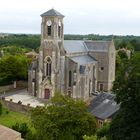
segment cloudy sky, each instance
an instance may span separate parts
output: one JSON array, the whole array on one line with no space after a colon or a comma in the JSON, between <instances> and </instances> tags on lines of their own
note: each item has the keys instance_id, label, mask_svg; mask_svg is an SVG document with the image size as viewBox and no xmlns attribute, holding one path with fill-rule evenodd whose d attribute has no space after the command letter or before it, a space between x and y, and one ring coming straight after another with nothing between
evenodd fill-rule
<instances>
[{"instance_id":1,"label":"cloudy sky","mask_svg":"<svg viewBox=\"0 0 140 140\"><path fill-rule=\"evenodd\" d=\"M40 33L40 29L41 19L40 14L45 12L52 8L56 9L56 10L65 15L64 22L65 26L64 33L67 34L88 34L92 33L97 34L102 34L109 35L107 34L128 35L140 35L140 0L0 0L0 32L17 33Z\"/></svg>"}]
</instances>

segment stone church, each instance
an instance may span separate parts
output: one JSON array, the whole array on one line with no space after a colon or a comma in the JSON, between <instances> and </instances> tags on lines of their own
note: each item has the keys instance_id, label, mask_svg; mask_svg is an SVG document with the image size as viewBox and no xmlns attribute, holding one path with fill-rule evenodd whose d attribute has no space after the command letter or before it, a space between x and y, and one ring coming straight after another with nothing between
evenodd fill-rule
<instances>
[{"instance_id":1,"label":"stone church","mask_svg":"<svg viewBox=\"0 0 140 140\"><path fill-rule=\"evenodd\" d=\"M115 48L113 40L109 41L103 41L81 40L64 40L64 27L63 20L64 16L60 13L53 9L41 14L42 19L41 28L41 44L39 49L39 53L37 59L33 61L29 69L28 74L29 72L28 90L30 94L39 98L49 99L54 95L55 91L61 91L61 93L66 94L74 98L81 98L85 100L89 99L93 92L100 91L110 91L112 88L113 82L115 78Z\"/></svg>"}]
</instances>

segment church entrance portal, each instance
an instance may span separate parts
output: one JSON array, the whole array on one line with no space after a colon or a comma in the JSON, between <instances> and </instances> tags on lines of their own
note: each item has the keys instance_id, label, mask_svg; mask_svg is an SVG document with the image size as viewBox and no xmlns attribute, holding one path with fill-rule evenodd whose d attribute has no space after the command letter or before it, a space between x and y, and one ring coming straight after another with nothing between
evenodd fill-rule
<instances>
[{"instance_id":1,"label":"church entrance portal","mask_svg":"<svg viewBox=\"0 0 140 140\"><path fill-rule=\"evenodd\" d=\"M50 97L50 90L49 89L45 89L44 98L45 99L49 99Z\"/></svg>"}]
</instances>

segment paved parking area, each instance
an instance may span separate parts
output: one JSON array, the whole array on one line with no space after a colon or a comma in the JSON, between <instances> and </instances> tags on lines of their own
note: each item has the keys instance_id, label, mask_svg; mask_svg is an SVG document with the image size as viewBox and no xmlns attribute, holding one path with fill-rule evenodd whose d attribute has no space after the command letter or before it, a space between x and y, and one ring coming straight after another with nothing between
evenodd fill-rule
<instances>
[{"instance_id":1,"label":"paved parking area","mask_svg":"<svg viewBox=\"0 0 140 140\"><path fill-rule=\"evenodd\" d=\"M2 96L5 97L5 100L9 100L12 99L12 102L19 103L17 102L21 101L23 105L31 104L30 105L31 107L42 106L44 106L43 102L42 102L35 97L28 94L28 92L25 88L24 90L15 91L6 93L1 95L2 98Z\"/></svg>"}]
</instances>

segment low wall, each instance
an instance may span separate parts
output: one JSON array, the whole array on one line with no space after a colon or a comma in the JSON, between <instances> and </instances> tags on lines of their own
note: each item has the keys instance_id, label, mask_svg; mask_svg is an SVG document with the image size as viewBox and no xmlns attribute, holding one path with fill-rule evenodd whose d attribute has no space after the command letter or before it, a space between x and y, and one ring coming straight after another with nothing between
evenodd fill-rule
<instances>
[{"instance_id":1,"label":"low wall","mask_svg":"<svg viewBox=\"0 0 140 140\"><path fill-rule=\"evenodd\" d=\"M22 89L27 88L27 82L25 81L18 81L16 82L17 86L18 87L14 88L14 84L4 86L0 86L0 93L2 93L12 90L18 89Z\"/></svg>"},{"instance_id":2,"label":"low wall","mask_svg":"<svg viewBox=\"0 0 140 140\"><path fill-rule=\"evenodd\" d=\"M6 91L8 91L14 88L13 85L9 85L5 86L0 86L0 93L2 93Z\"/></svg>"},{"instance_id":3,"label":"low wall","mask_svg":"<svg viewBox=\"0 0 140 140\"><path fill-rule=\"evenodd\" d=\"M3 99L2 102L9 110L18 112L25 113L25 114L29 113L29 111L33 108L31 107L27 105L27 106L19 103L15 103L11 101L8 101Z\"/></svg>"},{"instance_id":4,"label":"low wall","mask_svg":"<svg viewBox=\"0 0 140 140\"><path fill-rule=\"evenodd\" d=\"M28 84L28 82L26 81L17 81L17 88L27 88Z\"/></svg>"}]
</instances>

